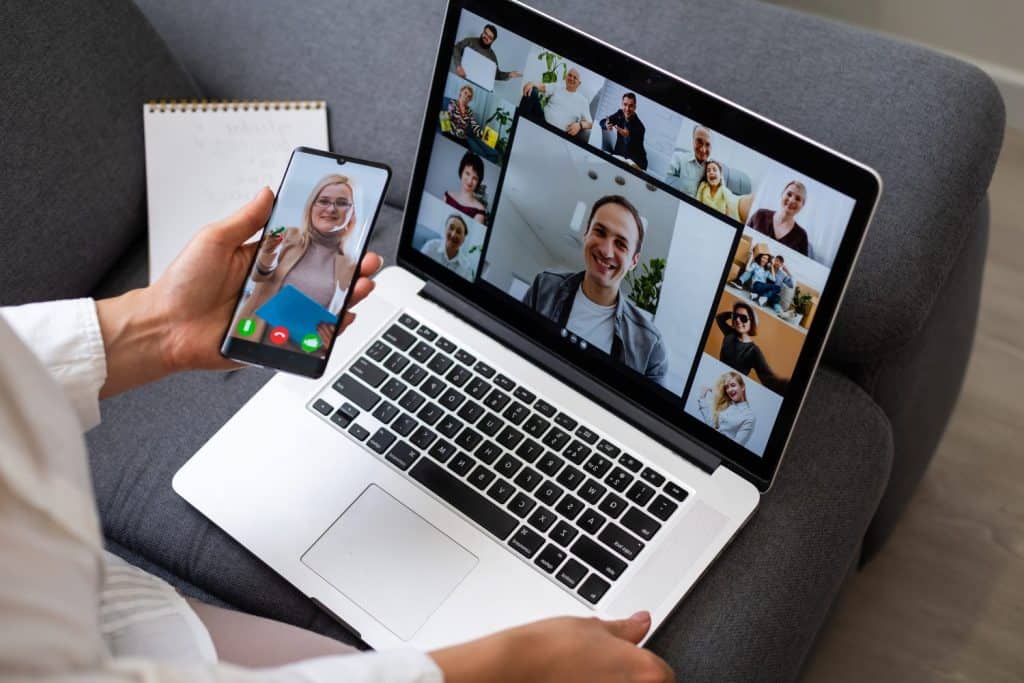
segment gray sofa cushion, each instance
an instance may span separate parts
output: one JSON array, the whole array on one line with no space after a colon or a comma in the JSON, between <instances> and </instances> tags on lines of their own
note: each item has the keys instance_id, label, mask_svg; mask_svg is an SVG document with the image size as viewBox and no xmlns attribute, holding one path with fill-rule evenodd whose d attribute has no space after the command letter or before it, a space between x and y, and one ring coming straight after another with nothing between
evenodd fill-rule
<instances>
[{"instance_id":1,"label":"gray sofa cushion","mask_svg":"<svg viewBox=\"0 0 1024 683\"><path fill-rule=\"evenodd\" d=\"M5 2L0 10L4 39L0 41L0 64L4 64L4 96L0 111L0 155L3 159L4 178L0 188L0 233L4 246L0 253L0 304L14 304L43 299L86 295L126 249L145 230L144 161L141 111L144 100L159 97L197 97L197 88L138 9L129 2L81 3L62 0L41 6L33 2Z\"/></svg>"}]
</instances>

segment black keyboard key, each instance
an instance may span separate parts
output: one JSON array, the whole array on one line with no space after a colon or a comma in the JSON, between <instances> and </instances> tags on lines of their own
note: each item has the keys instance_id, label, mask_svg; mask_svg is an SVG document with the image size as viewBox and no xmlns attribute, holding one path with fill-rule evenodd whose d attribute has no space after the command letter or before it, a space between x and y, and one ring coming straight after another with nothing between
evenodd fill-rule
<instances>
[{"instance_id":1,"label":"black keyboard key","mask_svg":"<svg viewBox=\"0 0 1024 683\"><path fill-rule=\"evenodd\" d=\"M480 400L487 394L491 387L489 383L479 377L475 378L466 385L465 389L468 394L475 399Z\"/></svg>"},{"instance_id":2,"label":"black keyboard key","mask_svg":"<svg viewBox=\"0 0 1024 683\"><path fill-rule=\"evenodd\" d=\"M452 444L444 439L440 439L429 449L429 454L441 463L447 462L457 451L456 447Z\"/></svg>"},{"instance_id":3,"label":"black keyboard key","mask_svg":"<svg viewBox=\"0 0 1024 683\"><path fill-rule=\"evenodd\" d=\"M641 541L637 540L613 523L609 523L597 538L610 547L616 552L629 560L635 559L636 557L645 546Z\"/></svg>"},{"instance_id":4,"label":"black keyboard key","mask_svg":"<svg viewBox=\"0 0 1024 683\"><path fill-rule=\"evenodd\" d=\"M539 415L532 415L522 426L523 430L527 433L536 438L540 438L548 429L552 424Z\"/></svg>"},{"instance_id":5,"label":"black keyboard key","mask_svg":"<svg viewBox=\"0 0 1024 683\"><path fill-rule=\"evenodd\" d=\"M509 545L518 552L528 558L532 557L541 547L544 543L543 537L527 527L523 525L509 541Z\"/></svg>"},{"instance_id":6,"label":"black keyboard key","mask_svg":"<svg viewBox=\"0 0 1024 683\"><path fill-rule=\"evenodd\" d=\"M673 482L669 482L664 486L664 491L671 497L680 502L685 500L688 494L686 490Z\"/></svg>"},{"instance_id":7,"label":"black keyboard key","mask_svg":"<svg viewBox=\"0 0 1024 683\"><path fill-rule=\"evenodd\" d=\"M636 481L626 493L626 497L641 507L645 506L653 496L655 492L653 488L646 484L640 481Z\"/></svg>"},{"instance_id":8,"label":"black keyboard key","mask_svg":"<svg viewBox=\"0 0 1024 683\"><path fill-rule=\"evenodd\" d=\"M350 417L346 415L339 409L330 418L331 422L337 425L343 429L345 429L353 421Z\"/></svg>"},{"instance_id":9,"label":"black keyboard key","mask_svg":"<svg viewBox=\"0 0 1024 683\"><path fill-rule=\"evenodd\" d=\"M499 389L494 388L484 401L484 403L487 407L496 412L500 412L510 401L510 396Z\"/></svg>"},{"instance_id":10,"label":"black keyboard key","mask_svg":"<svg viewBox=\"0 0 1024 683\"><path fill-rule=\"evenodd\" d=\"M446 338L441 337L436 340L435 345L439 348L446 353L450 354L454 352L457 348L456 344L455 344Z\"/></svg>"},{"instance_id":11,"label":"black keyboard key","mask_svg":"<svg viewBox=\"0 0 1024 683\"><path fill-rule=\"evenodd\" d=\"M414 391L408 391L399 402L399 406L410 412L414 412L424 403L425 399L423 396Z\"/></svg>"},{"instance_id":12,"label":"black keyboard key","mask_svg":"<svg viewBox=\"0 0 1024 683\"><path fill-rule=\"evenodd\" d=\"M374 434L367 443L371 449L378 453L384 453L396 439L395 435L384 428L380 428Z\"/></svg>"},{"instance_id":13,"label":"black keyboard key","mask_svg":"<svg viewBox=\"0 0 1024 683\"><path fill-rule=\"evenodd\" d=\"M591 534L596 534L605 523L606 518L598 512L592 509L586 509L577 521L577 525L583 530Z\"/></svg>"},{"instance_id":14,"label":"black keyboard key","mask_svg":"<svg viewBox=\"0 0 1024 683\"><path fill-rule=\"evenodd\" d=\"M381 389L381 393L386 397L392 400L396 400L407 388L406 384L397 378L391 378Z\"/></svg>"},{"instance_id":15,"label":"black keyboard key","mask_svg":"<svg viewBox=\"0 0 1024 683\"><path fill-rule=\"evenodd\" d=\"M550 404L542 400L538 400L534 406L536 410L546 417L550 418L554 416L557 410Z\"/></svg>"},{"instance_id":16,"label":"black keyboard key","mask_svg":"<svg viewBox=\"0 0 1024 683\"><path fill-rule=\"evenodd\" d=\"M487 495L498 502L504 504L510 499L516 489L508 482L499 478L493 484L488 491Z\"/></svg>"},{"instance_id":17,"label":"black keyboard key","mask_svg":"<svg viewBox=\"0 0 1024 683\"><path fill-rule=\"evenodd\" d=\"M428 369L440 375L442 375L450 369L454 363L452 359L444 355L437 354L427 365Z\"/></svg>"},{"instance_id":18,"label":"black keyboard key","mask_svg":"<svg viewBox=\"0 0 1024 683\"><path fill-rule=\"evenodd\" d=\"M476 426L479 431L488 436L494 436L506 423L500 418L492 413L488 413Z\"/></svg>"},{"instance_id":19,"label":"black keyboard key","mask_svg":"<svg viewBox=\"0 0 1024 683\"><path fill-rule=\"evenodd\" d=\"M433 341L437 337L437 333L430 328L425 325L421 325L416 331L418 335L429 341Z\"/></svg>"},{"instance_id":20,"label":"black keyboard key","mask_svg":"<svg viewBox=\"0 0 1024 683\"><path fill-rule=\"evenodd\" d=\"M532 463L544 452L543 446L531 439L524 439L523 441L516 450L516 453L527 462Z\"/></svg>"},{"instance_id":21,"label":"black keyboard key","mask_svg":"<svg viewBox=\"0 0 1024 683\"><path fill-rule=\"evenodd\" d=\"M471 400L469 400L460 408L457 415L471 425L475 423L485 411L485 409L477 403Z\"/></svg>"},{"instance_id":22,"label":"black keyboard key","mask_svg":"<svg viewBox=\"0 0 1024 683\"><path fill-rule=\"evenodd\" d=\"M513 424L518 425L522 423L530 414L530 410L522 404L514 400L505 410L502 414L507 419Z\"/></svg>"},{"instance_id":23,"label":"black keyboard key","mask_svg":"<svg viewBox=\"0 0 1024 683\"><path fill-rule=\"evenodd\" d=\"M410 442L421 450L426 450L437 438L437 434L425 426L420 426L409 438Z\"/></svg>"},{"instance_id":24,"label":"black keyboard key","mask_svg":"<svg viewBox=\"0 0 1024 683\"><path fill-rule=\"evenodd\" d=\"M380 396L348 374L344 374L333 384L333 388L358 406L364 410L371 410L380 400Z\"/></svg>"},{"instance_id":25,"label":"black keyboard key","mask_svg":"<svg viewBox=\"0 0 1024 683\"><path fill-rule=\"evenodd\" d=\"M596 505L608 489L591 478L581 487L577 493L584 501Z\"/></svg>"},{"instance_id":26,"label":"black keyboard key","mask_svg":"<svg viewBox=\"0 0 1024 683\"><path fill-rule=\"evenodd\" d=\"M453 412L465 401L466 397L456 389L450 387L440 396L439 403L448 410Z\"/></svg>"},{"instance_id":27,"label":"black keyboard key","mask_svg":"<svg viewBox=\"0 0 1024 683\"><path fill-rule=\"evenodd\" d=\"M543 478L538 472L526 466L516 477L514 481L519 487L528 492L532 492Z\"/></svg>"},{"instance_id":28,"label":"black keyboard key","mask_svg":"<svg viewBox=\"0 0 1024 683\"><path fill-rule=\"evenodd\" d=\"M461 430L464 425L461 420L451 415L446 415L436 426L437 431L443 435L452 438Z\"/></svg>"},{"instance_id":29,"label":"black keyboard key","mask_svg":"<svg viewBox=\"0 0 1024 683\"><path fill-rule=\"evenodd\" d=\"M483 490L495 479L496 475L489 469L479 464L468 477L469 482L478 489Z\"/></svg>"},{"instance_id":30,"label":"black keyboard key","mask_svg":"<svg viewBox=\"0 0 1024 683\"><path fill-rule=\"evenodd\" d=\"M500 432L496 438L496 441L507 449L510 450L514 449L523 439L523 433L519 431L510 425L508 425Z\"/></svg>"},{"instance_id":31,"label":"black keyboard key","mask_svg":"<svg viewBox=\"0 0 1024 683\"><path fill-rule=\"evenodd\" d=\"M563 485L570 491L575 489L585 478L583 473L579 470L571 466L568 466L561 471L557 478L558 483Z\"/></svg>"},{"instance_id":32,"label":"black keyboard key","mask_svg":"<svg viewBox=\"0 0 1024 683\"><path fill-rule=\"evenodd\" d=\"M350 420L354 419L359 416L360 412L356 407L346 401L339 409L340 412L347 416Z\"/></svg>"},{"instance_id":33,"label":"black keyboard key","mask_svg":"<svg viewBox=\"0 0 1024 683\"><path fill-rule=\"evenodd\" d=\"M627 505L626 501L614 494L609 493L598 506L600 510L614 520L619 517L625 509Z\"/></svg>"},{"instance_id":34,"label":"black keyboard key","mask_svg":"<svg viewBox=\"0 0 1024 683\"><path fill-rule=\"evenodd\" d=\"M562 495L563 491L560 487L551 482L546 482L541 485L536 494L537 498L543 503L550 506Z\"/></svg>"},{"instance_id":35,"label":"black keyboard key","mask_svg":"<svg viewBox=\"0 0 1024 683\"><path fill-rule=\"evenodd\" d=\"M426 363L435 353L435 349L428 343L421 341L414 347L410 353L413 359L421 363Z\"/></svg>"},{"instance_id":36,"label":"black keyboard key","mask_svg":"<svg viewBox=\"0 0 1024 683\"><path fill-rule=\"evenodd\" d=\"M410 471L410 476L495 536L504 541L518 525L516 518L493 503L429 459L421 458Z\"/></svg>"},{"instance_id":37,"label":"black keyboard key","mask_svg":"<svg viewBox=\"0 0 1024 683\"><path fill-rule=\"evenodd\" d=\"M398 325L392 325L383 334L383 339L403 351L407 350L416 340L412 334Z\"/></svg>"},{"instance_id":38,"label":"black keyboard key","mask_svg":"<svg viewBox=\"0 0 1024 683\"><path fill-rule=\"evenodd\" d=\"M413 418L407 414L403 414L394 421L391 427L395 432L404 437L408 436L418 425L418 422Z\"/></svg>"},{"instance_id":39,"label":"black keyboard key","mask_svg":"<svg viewBox=\"0 0 1024 683\"><path fill-rule=\"evenodd\" d=\"M399 323L410 329L415 329L419 324L417 320L410 315L403 313L399 318Z\"/></svg>"},{"instance_id":40,"label":"black keyboard key","mask_svg":"<svg viewBox=\"0 0 1024 683\"><path fill-rule=\"evenodd\" d=\"M572 440L562 453L562 455L571 461L576 464L582 465L586 459L593 451L581 441L577 440Z\"/></svg>"},{"instance_id":41,"label":"black keyboard key","mask_svg":"<svg viewBox=\"0 0 1024 683\"><path fill-rule=\"evenodd\" d=\"M619 492L623 492L633 480L633 476L620 467L615 467L607 477L605 481L611 488Z\"/></svg>"},{"instance_id":42,"label":"black keyboard key","mask_svg":"<svg viewBox=\"0 0 1024 683\"><path fill-rule=\"evenodd\" d=\"M635 473L640 471L642 467L642 463L631 455L627 454L622 454L618 461L625 468Z\"/></svg>"},{"instance_id":43,"label":"black keyboard key","mask_svg":"<svg viewBox=\"0 0 1024 683\"><path fill-rule=\"evenodd\" d=\"M553 512L543 507L538 507L529 518L528 523L542 533L547 531L555 521L556 517Z\"/></svg>"},{"instance_id":44,"label":"black keyboard key","mask_svg":"<svg viewBox=\"0 0 1024 683\"><path fill-rule=\"evenodd\" d=\"M373 387L378 387L388 378L387 373L374 364L365 357L359 357L350 368L351 374Z\"/></svg>"},{"instance_id":45,"label":"black keyboard key","mask_svg":"<svg viewBox=\"0 0 1024 683\"><path fill-rule=\"evenodd\" d=\"M580 534L578 530L564 521L559 521L558 523L549 535L550 538L562 547L566 547Z\"/></svg>"},{"instance_id":46,"label":"black keyboard key","mask_svg":"<svg viewBox=\"0 0 1024 683\"><path fill-rule=\"evenodd\" d=\"M460 349L455 353L455 357L459 362L471 367L472 367L476 360L475 356L464 350Z\"/></svg>"},{"instance_id":47,"label":"black keyboard key","mask_svg":"<svg viewBox=\"0 0 1024 683\"><path fill-rule=\"evenodd\" d=\"M516 387L516 383L508 377L503 374L498 374L493 380L496 385L506 391L511 391Z\"/></svg>"},{"instance_id":48,"label":"black keyboard key","mask_svg":"<svg viewBox=\"0 0 1024 683\"><path fill-rule=\"evenodd\" d=\"M612 465L611 461L596 453L587 461L584 468L596 478L601 479L608 471Z\"/></svg>"},{"instance_id":49,"label":"black keyboard key","mask_svg":"<svg viewBox=\"0 0 1024 683\"><path fill-rule=\"evenodd\" d=\"M427 403L416 415L425 423L432 426L446 413L437 405L433 403Z\"/></svg>"},{"instance_id":50,"label":"black keyboard key","mask_svg":"<svg viewBox=\"0 0 1024 683\"><path fill-rule=\"evenodd\" d=\"M560 566L567 556L565 552L561 550L556 546L548 544L535 560L535 564L547 572L552 573Z\"/></svg>"},{"instance_id":51,"label":"black keyboard key","mask_svg":"<svg viewBox=\"0 0 1024 683\"><path fill-rule=\"evenodd\" d=\"M613 458L617 457L621 451L618 447L606 440L602 439L597 445L597 449L601 452L610 457Z\"/></svg>"},{"instance_id":52,"label":"black keyboard key","mask_svg":"<svg viewBox=\"0 0 1024 683\"><path fill-rule=\"evenodd\" d=\"M578 590L577 593L592 604L597 604L610 587L610 584L599 577L595 574L591 574L583 583Z\"/></svg>"},{"instance_id":53,"label":"black keyboard key","mask_svg":"<svg viewBox=\"0 0 1024 683\"><path fill-rule=\"evenodd\" d=\"M466 382L470 380L472 376L471 372L466 367L457 364L446 376L446 379L455 386L462 387Z\"/></svg>"},{"instance_id":54,"label":"black keyboard key","mask_svg":"<svg viewBox=\"0 0 1024 683\"><path fill-rule=\"evenodd\" d=\"M542 442L556 452L560 451L566 444L570 438L569 434L557 427L552 427L544 438Z\"/></svg>"},{"instance_id":55,"label":"black keyboard key","mask_svg":"<svg viewBox=\"0 0 1024 683\"><path fill-rule=\"evenodd\" d=\"M319 399L313 404L313 408L318 412L324 416L329 416L334 409L333 406L323 399Z\"/></svg>"},{"instance_id":56,"label":"black keyboard key","mask_svg":"<svg viewBox=\"0 0 1024 683\"><path fill-rule=\"evenodd\" d=\"M554 510L571 521L584 509L583 503L573 496L566 494L561 500Z\"/></svg>"},{"instance_id":57,"label":"black keyboard key","mask_svg":"<svg viewBox=\"0 0 1024 683\"><path fill-rule=\"evenodd\" d=\"M425 369L418 365L412 364L402 373L402 379L414 386L418 385L429 373Z\"/></svg>"},{"instance_id":58,"label":"black keyboard key","mask_svg":"<svg viewBox=\"0 0 1024 683\"><path fill-rule=\"evenodd\" d=\"M528 405L532 403L536 400L536 395L521 386L515 389L514 394L515 397Z\"/></svg>"},{"instance_id":59,"label":"black keyboard key","mask_svg":"<svg viewBox=\"0 0 1024 683\"><path fill-rule=\"evenodd\" d=\"M494 463L495 461L503 452L501 448L489 440L484 440L476 451L476 456L485 463L489 465Z\"/></svg>"},{"instance_id":60,"label":"black keyboard key","mask_svg":"<svg viewBox=\"0 0 1024 683\"><path fill-rule=\"evenodd\" d=\"M394 351L384 364L384 367L393 374L397 374L403 371L408 365L410 361L403 355L399 351Z\"/></svg>"},{"instance_id":61,"label":"black keyboard key","mask_svg":"<svg viewBox=\"0 0 1024 683\"><path fill-rule=\"evenodd\" d=\"M484 377L489 379L494 376L495 370L488 365L482 361L475 363L474 369L476 372Z\"/></svg>"},{"instance_id":62,"label":"black keyboard key","mask_svg":"<svg viewBox=\"0 0 1024 683\"><path fill-rule=\"evenodd\" d=\"M380 340L376 340L366 351L366 355L376 362L382 361L392 351L391 347Z\"/></svg>"},{"instance_id":63,"label":"black keyboard key","mask_svg":"<svg viewBox=\"0 0 1024 683\"><path fill-rule=\"evenodd\" d=\"M621 519L621 524L641 538L649 541L661 527L661 524L635 507L631 507Z\"/></svg>"},{"instance_id":64,"label":"black keyboard key","mask_svg":"<svg viewBox=\"0 0 1024 683\"><path fill-rule=\"evenodd\" d=\"M537 467L546 474L553 477L561 468L566 463L563 459L553 453L547 452L541 460L537 463Z\"/></svg>"},{"instance_id":65,"label":"black keyboard key","mask_svg":"<svg viewBox=\"0 0 1024 683\"><path fill-rule=\"evenodd\" d=\"M430 398L435 398L448 387L445 383L435 376L431 376L421 385L420 389L424 394Z\"/></svg>"},{"instance_id":66,"label":"black keyboard key","mask_svg":"<svg viewBox=\"0 0 1024 683\"><path fill-rule=\"evenodd\" d=\"M498 473L506 477L511 478L520 470L523 464L520 460L511 455L506 454L499 460L495 466Z\"/></svg>"},{"instance_id":67,"label":"black keyboard key","mask_svg":"<svg viewBox=\"0 0 1024 683\"><path fill-rule=\"evenodd\" d=\"M620 577L627 567L627 563L593 540L585 536L581 536L573 545L570 552L592 568L608 578L614 580Z\"/></svg>"},{"instance_id":68,"label":"black keyboard key","mask_svg":"<svg viewBox=\"0 0 1024 683\"><path fill-rule=\"evenodd\" d=\"M509 505L509 509L519 518L524 518L536 506L536 502L525 494L520 492L515 497Z\"/></svg>"},{"instance_id":69,"label":"black keyboard key","mask_svg":"<svg viewBox=\"0 0 1024 683\"><path fill-rule=\"evenodd\" d=\"M678 509L678 504L674 502L664 495L658 495L647 508L652 514L663 521L667 521L672 514Z\"/></svg>"},{"instance_id":70,"label":"black keyboard key","mask_svg":"<svg viewBox=\"0 0 1024 683\"><path fill-rule=\"evenodd\" d=\"M555 418L555 423L569 431L573 430L577 427L578 423L576 420L564 413L558 413Z\"/></svg>"},{"instance_id":71,"label":"black keyboard key","mask_svg":"<svg viewBox=\"0 0 1024 683\"><path fill-rule=\"evenodd\" d=\"M483 440L483 436L478 432L470 428L465 428L459 435L456 440L456 443L464 449L468 451L473 451L477 446Z\"/></svg>"},{"instance_id":72,"label":"black keyboard key","mask_svg":"<svg viewBox=\"0 0 1024 683\"><path fill-rule=\"evenodd\" d=\"M400 411L395 405L385 401L379 405L373 413L374 417L384 424L388 424L393 419L397 416Z\"/></svg>"},{"instance_id":73,"label":"black keyboard key","mask_svg":"<svg viewBox=\"0 0 1024 683\"><path fill-rule=\"evenodd\" d=\"M459 452L448 464L448 468L460 475L463 476L472 469L475 462L471 456L463 452Z\"/></svg>"},{"instance_id":74,"label":"black keyboard key","mask_svg":"<svg viewBox=\"0 0 1024 683\"><path fill-rule=\"evenodd\" d=\"M357 423L352 423L347 431L356 439L363 442L370 434L368 430Z\"/></svg>"},{"instance_id":75,"label":"black keyboard key","mask_svg":"<svg viewBox=\"0 0 1024 683\"><path fill-rule=\"evenodd\" d=\"M660 487L665 481L665 477L651 468L647 467L641 472L641 478L647 481L655 487Z\"/></svg>"},{"instance_id":76,"label":"black keyboard key","mask_svg":"<svg viewBox=\"0 0 1024 683\"><path fill-rule=\"evenodd\" d=\"M419 457L419 452L412 448L406 443L401 441L397 441L385 457L390 462L394 464L402 470L407 470L415 461Z\"/></svg>"},{"instance_id":77,"label":"black keyboard key","mask_svg":"<svg viewBox=\"0 0 1024 683\"><path fill-rule=\"evenodd\" d=\"M598 435L585 426L580 425L574 434L589 445L594 445L598 439Z\"/></svg>"},{"instance_id":78,"label":"black keyboard key","mask_svg":"<svg viewBox=\"0 0 1024 683\"><path fill-rule=\"evenodd\" d=\"M582 564L574 559L570 558L556 575L556 578L562 583L571 589L576 587L588 572L587 568Z\"/></svg>"}]
</instances>

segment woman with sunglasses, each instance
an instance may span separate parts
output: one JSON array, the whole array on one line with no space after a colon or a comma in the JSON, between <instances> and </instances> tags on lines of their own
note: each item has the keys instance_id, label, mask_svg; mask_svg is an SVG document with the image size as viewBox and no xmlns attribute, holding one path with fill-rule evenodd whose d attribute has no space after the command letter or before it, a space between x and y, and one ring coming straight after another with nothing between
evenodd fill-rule
<instances>
[{"instance_id":1,"label":"woman with sunglasses","mask_svg":"<svg viewBox=\"0 0 1024 683\"><path fill-rule=\"evenodd\" d=\"M331 174L321 179L313 189L304 206L301 227L287 227L282 233L268 235L261 244L252 278L253 290L235 319L252 318L258 323L252 338L261 339L267 325L253 313L289 283L336 316L344 300L347 286L355 271L357 254L346 253L345 244L357 223L355 207L356 187L353 179L339 174ZM319 353L325 353L332 339L333 326L322 322L317 329L322 345Z\"/></svg>"},{"instance_id":2,"label":"woman with sunglasses","mask_svg":"<svg viewBox=\"0 0 1024 683\"><path fill-rule=\"evenodd\" d=\"M731 311L722 312L716 316L716 323L724 335L719 355L721 361L745 375L749 375L751 370L756 370L758 379L762 385L780 394L784 393L789 380L779 378L770 367L762 351L752 339L757 333L757 321L753 307L742 301L737 301L733 306Z\"/></svg>"}]
</instances>

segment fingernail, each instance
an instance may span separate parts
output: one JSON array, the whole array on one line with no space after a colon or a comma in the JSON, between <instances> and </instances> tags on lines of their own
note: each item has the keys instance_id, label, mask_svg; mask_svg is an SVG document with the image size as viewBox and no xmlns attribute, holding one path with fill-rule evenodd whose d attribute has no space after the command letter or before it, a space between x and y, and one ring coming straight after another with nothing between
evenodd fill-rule
<instances>
[{"instance_id":1,"label":"fingernail","mask_svg":"<svg viewBox=\"0 0 1024 683\"><path fill-rule=\"evenodd\" d=\"M379 255L378 256L379 260L379 264L376 272L378 273L383 269L384 265L384 257Z\"/></svg>"},{"instance_id":2,"label":"fingernail","mask_svg":"<svg viewBox=\"0 0 1024 683\"><path fill-rule=\"evenodd\" d=\"M646 611L638 611L629 618L639 622L649 622L651 619L650 613Z\"/></svg>"}]
</instances>

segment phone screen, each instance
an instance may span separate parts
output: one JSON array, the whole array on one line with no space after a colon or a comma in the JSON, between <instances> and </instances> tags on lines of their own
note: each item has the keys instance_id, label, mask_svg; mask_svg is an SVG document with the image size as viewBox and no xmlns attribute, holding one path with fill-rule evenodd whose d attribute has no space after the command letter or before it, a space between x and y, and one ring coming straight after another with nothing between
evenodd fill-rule
<instances>
[{"instance_id":1,"label":"phone screen","mask_svg":"<svg viewBox=\"0 0 1024 683\"><path fill-rule=\"evenodd\" d=\"M294 151L277 194L273 209L264 230L221 349L225 357L313 377L321 376L358 272L368 238L390 179L390 170L387 166L300 147Z\"/></svg>"}]
</instances>

